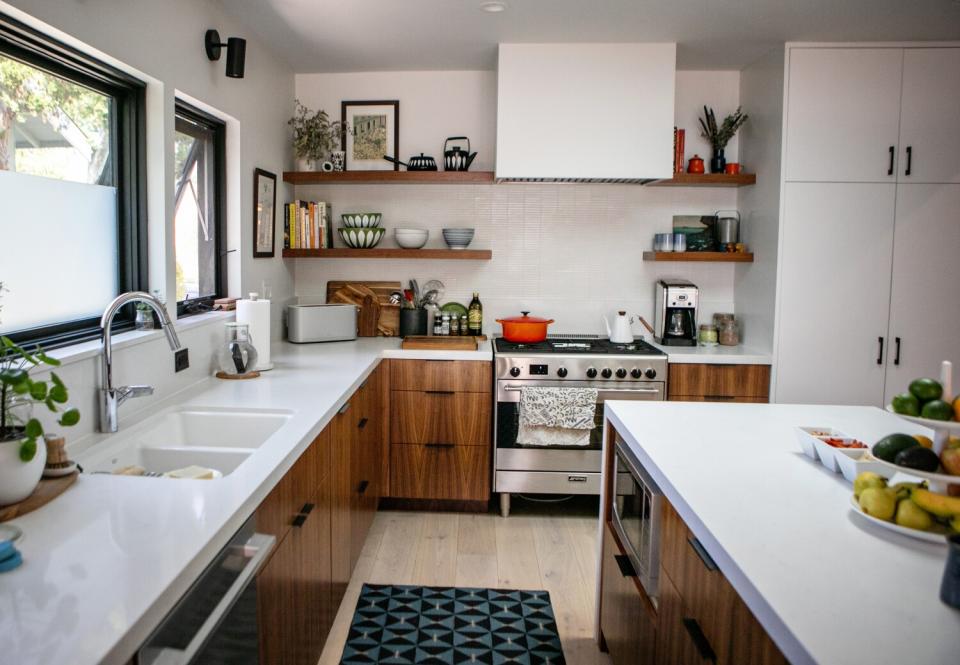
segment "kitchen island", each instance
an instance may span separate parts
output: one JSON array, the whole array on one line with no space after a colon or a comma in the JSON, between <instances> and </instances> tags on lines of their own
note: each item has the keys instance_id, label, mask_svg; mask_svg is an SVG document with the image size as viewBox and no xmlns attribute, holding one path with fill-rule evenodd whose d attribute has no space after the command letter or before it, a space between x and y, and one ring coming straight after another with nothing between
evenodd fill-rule
<instances>
[{"instance_id":1,"label":"kitchen island","mask_svg":"<svg viewBox=\"0 0 960 665\"><path fill-rule=\"evenodd\" d=\"M606 402L607 433L615 429L771 639L790 663L836 665L895 663L956 664L960 655L960 612L943 605L938 598L947 547L897 535L867 522L850 508L851 484L801 453L794 432L796 426L833 427L869 443L891 432L921 433L925 430L877 408L829 406ZM609 435L605 441L605 457L612 443ZM601 517L601 534L607 528Z\"/></svg>"}]
</instances>

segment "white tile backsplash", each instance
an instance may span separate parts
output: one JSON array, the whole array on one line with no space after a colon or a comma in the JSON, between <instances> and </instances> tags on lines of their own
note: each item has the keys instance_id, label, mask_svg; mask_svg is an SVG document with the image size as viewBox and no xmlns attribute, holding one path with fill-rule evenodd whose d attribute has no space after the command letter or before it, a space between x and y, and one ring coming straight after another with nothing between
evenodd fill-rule
<instances>
[{"instance_id":1,"label":"white tile backsplash","mask_svg":"<svg viewBox=\"0 0 960 665\"><path fill-rule=\"evenodd\" d=\"M295 259L295 288L298 296L323 296L329 279L379 280L440 279L447 286L444 300L468 303L473 291L479 291L484 306L486 330L496 330L495 318L516 314L522 309L556 320L553 332L604 333L600 317L622 308L653 321L654 281L663 276L687 278L700 286L701 312L708 318L716 311L734 311L734 264L643 262L642 252L651 248L653 233L671 231L673 214L701 214L737 207L736 189L649 187L630 185L567 185L507 184L462 186L426 185L331 185L297 187L298 198L330 201L337 224L341 213L356 210L379 211L388 230L380 246L393 248L392 228L408 225L431 230L427 247L444 247L441 228L464 225L477 229L471 248L492 248L492 261L320 259ZM640 324L634 324L635 333L644 332Z\"/></svg>"}]
</instances>

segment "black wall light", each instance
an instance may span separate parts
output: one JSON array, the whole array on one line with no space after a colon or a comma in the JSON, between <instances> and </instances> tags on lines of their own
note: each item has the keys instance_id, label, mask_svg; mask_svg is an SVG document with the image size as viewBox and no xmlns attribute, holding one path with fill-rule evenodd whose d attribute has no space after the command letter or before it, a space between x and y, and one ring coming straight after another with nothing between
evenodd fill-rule
<instances>
[{"instance_id":1,"label":"black wall light","mask_svg":"<svg viewBox=\"0 0 960 665\"><path fill-rule=\"evenodd\" d=\"M222 47L226 46L227 50L226 65L226 76L234 78L244 78L246 39L231 36L226 43L221 43L218 31L213 29L207 29L205 36L205 50L208 57L212 62L220 59Z\"/></svg>"}]
</instances>

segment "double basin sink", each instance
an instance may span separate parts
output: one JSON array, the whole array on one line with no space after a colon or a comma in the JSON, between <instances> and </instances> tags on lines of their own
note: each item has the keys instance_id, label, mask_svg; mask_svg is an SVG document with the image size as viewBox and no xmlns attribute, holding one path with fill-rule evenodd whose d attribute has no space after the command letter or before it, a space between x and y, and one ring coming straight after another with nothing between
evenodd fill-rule
<instances>
[{"instance_id":1,"label":"double basin sink","mask_svg":"<svg viewBox=\"0 0 960 665\"><path fill-rule=\"evenodd\" d=\"M227 475L235 470L292 417L292 411L259 409L240 409L184 406L166 409L78 454L77 460L87 473L112 473L120 469L133 466L141 467L150 475L162 474L194 465L213 470L215 476Z\"/></svg>"}]
</instances>

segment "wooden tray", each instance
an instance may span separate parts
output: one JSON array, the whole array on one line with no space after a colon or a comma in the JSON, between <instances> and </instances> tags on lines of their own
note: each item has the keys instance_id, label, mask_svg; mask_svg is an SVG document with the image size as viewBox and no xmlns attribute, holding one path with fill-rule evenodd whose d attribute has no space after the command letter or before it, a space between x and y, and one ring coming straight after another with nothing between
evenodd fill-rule
<instances>
[{"instance_id":1,"label":"wooden tray","mask_svg":"<svg viewBox=\"0 0 960 665\"><path fill-rule=\"evenodd\" d=\"M408 336L404 338L400 348L404 349L435 350L460 350L475 351L479 348L479 343L487 339L485 335L479 336Z\"/></svg>"},{"instance_id":2,"label":"wooden tray","mask_svg":"<svg viewBox=\"0 0 960 665\"><path fill-rule=\"evenodd\" d=\"M76 481L79 474L75 472L69 475L57 478L46 478L42 479L32 494L21 502L0 507L0 522L4 522L27 514L45 505L60 495Z\"/></svg>"}]
</instances>

